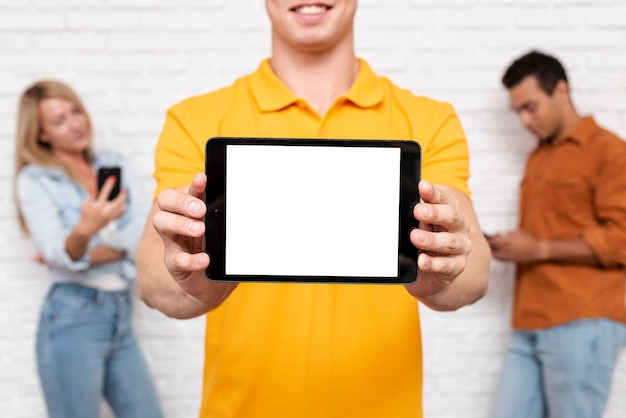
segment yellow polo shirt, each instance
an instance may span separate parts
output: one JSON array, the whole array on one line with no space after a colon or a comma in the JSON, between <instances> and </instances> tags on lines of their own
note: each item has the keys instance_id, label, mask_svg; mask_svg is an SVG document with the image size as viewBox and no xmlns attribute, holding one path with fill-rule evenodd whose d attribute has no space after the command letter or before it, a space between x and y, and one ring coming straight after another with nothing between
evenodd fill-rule
<instances>
[{"instance_id":1,"label":"yellow polo shirt","mask_svg":"<svg viewBox=\"0 0 626 418\"><path fill-rule=\"evenodd\" d=\"M422 418L422 360L418 303L401 285L288 284L256 283L240 284L224 304L207 315L203 397L200 416L208 418L312 417L319 418L371 417ZM325 115L320 116L303 100L295 96L273 73L266 59L255 72L239 79L231 86L206 94L187 99L169 109L155 155L156 192L189 184L194 175L204 171L204 150L206 139L215 136L305 137L385 139L413 139L421 144L423 155L422 177L434 183L445 183L468 195L468 153L465 135L451 105L415 95L394 85L387 79L377 76L362 59L356 81L346 95L338 98Z\"/></svg>"}]
</instances>

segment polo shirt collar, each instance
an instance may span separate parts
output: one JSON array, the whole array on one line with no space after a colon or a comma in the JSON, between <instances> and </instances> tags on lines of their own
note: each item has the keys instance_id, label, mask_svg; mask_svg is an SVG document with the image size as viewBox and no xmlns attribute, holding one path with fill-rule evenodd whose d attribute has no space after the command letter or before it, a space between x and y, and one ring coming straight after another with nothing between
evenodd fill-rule
<instances>
[{"instance_id":1,"label":"polo shirt collar","mask_svg":"<svg viewBox=\"0 0 626 418\"><path fill-rule=\"evenodd\" d=\"M262 112L269 112L282 109L296 102L297 98L288 88L276 75L270 66L269 59L265 59L261 63L258 69L250 75L250 87L253 95L259 107Z\"/></svg>"},{"instance_id":2,"label":"polo shirt collar","mask_svg":"<svg viewBox=\"0 0 626 418\"><path fill-rule=\"evenodd\" d=\"M258 69L250 75L250 87L253 95L261 111L266 112L276 111L287 107L295 103L298 99L280 79L276 75L270 66L269 59L265 59L261 63ZM383 85L382 80L378 77L364 60L359 59L359 71L355 81L345 96L347 100L351 101L357 106L365 108L372 107L380 103L383 99Z\"/></svg>"},{"instance_id":3,"label":"polo shirt collar","mask_svg":"<svg viewBox=\"0 0 626 418\"><path fill-rule=\"evenodd\" d=\"M365 60L359 58L359 72L355 81L346 95L346 98L358 106L364 108L374 107L382 102L384 96L383 87L383 82L380 77L375 74Z\"/></svg>"}]
</instances>

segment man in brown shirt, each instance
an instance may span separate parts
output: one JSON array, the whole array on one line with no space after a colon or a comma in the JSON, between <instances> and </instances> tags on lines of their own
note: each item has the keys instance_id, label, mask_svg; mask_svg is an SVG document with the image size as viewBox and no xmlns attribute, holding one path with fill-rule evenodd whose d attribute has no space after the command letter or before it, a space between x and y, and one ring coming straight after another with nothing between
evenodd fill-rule
<instances>
[{"instance_id":1,"label":"man in brown shirt","mask_svg":"<svg viewBox=\"0 0 626 418\"><path fill-rule=\"evenodd\" d=\"M491 237L489 241L495 258L517 263L517 268L512 319L514 331L505 358L493 414L494 418L601 417L606 405L615 364L621 350L626 344L626 308L624 304L626 267L626 143L612 133L598 126L592 117L582 117L573 106L566 73L560 62L552 56L533 51L515 60L505 72L502 81L509 93L510 103L524 125L538 140L538 145L529 157L521 187L519 230Z\"/></svg>"}]
</instances>

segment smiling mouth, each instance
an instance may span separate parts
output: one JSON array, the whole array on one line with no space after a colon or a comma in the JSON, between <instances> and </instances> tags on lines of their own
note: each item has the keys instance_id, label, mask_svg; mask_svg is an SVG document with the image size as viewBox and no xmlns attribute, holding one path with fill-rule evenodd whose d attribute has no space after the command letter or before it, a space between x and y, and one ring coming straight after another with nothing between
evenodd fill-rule
<instances>
[{"instance_id":1,"label":"smiling mouth","mask_svg":"<svg viewBox=\"0 0 626 418\"><path fill-rule=\"evenodd\" d=\"M308 15L314 15L321 14L331 9L331 7L329 6L317 4L312 4L308 5L304 5L295 7L290 10L301 14Z\"/></svg>"}]
</instances>

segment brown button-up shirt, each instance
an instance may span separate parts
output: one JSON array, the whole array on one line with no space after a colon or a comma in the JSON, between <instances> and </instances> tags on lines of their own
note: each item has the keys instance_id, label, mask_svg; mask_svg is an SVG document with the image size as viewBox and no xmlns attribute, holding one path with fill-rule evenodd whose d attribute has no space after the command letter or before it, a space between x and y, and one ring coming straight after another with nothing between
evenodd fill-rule
<instances>
[{"instance_id":1,"label":"brown button-up shirt","mask_svg":"<svg viewBox=\"0 0 626 418\"><path fill-rule=\"evenodd\" d=\"M600 261L601 266L568 263L546 262L518 266L515 289L513 316L513 328L527 330L554 326L578 319L604 317L626 323L625 291L626 268L626 142L597 125L592 117L587 117L580 123L566 140L553 144L541 143L529 157L521 187L520 212L520 228L540 238L555 239L584 238Z\"/></svg>"}]
</instances>

